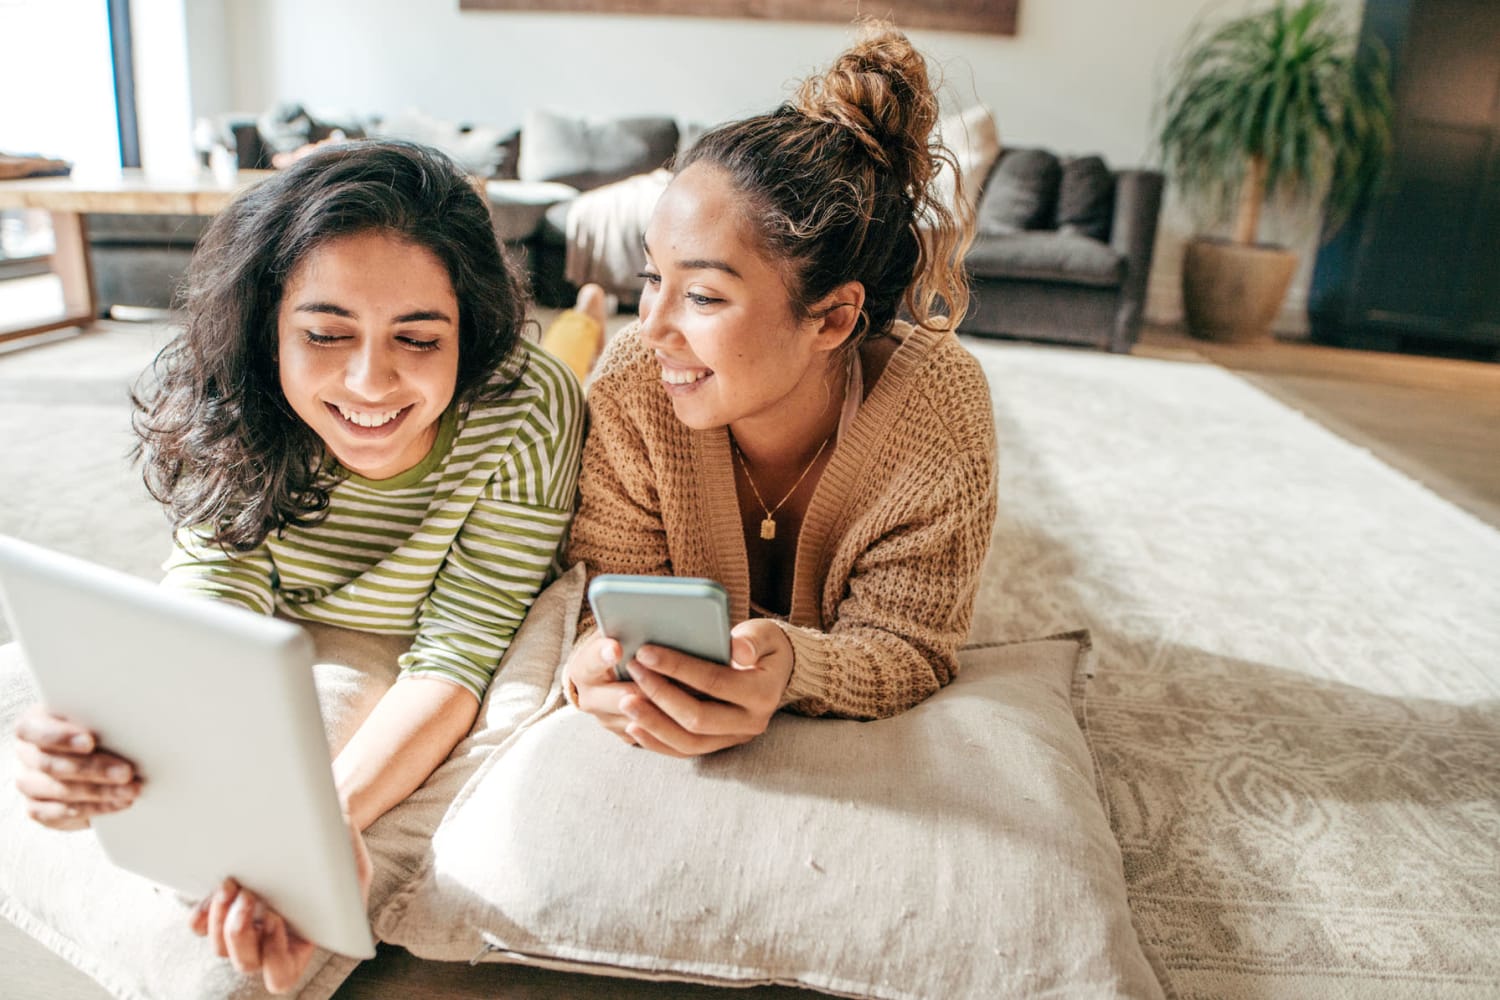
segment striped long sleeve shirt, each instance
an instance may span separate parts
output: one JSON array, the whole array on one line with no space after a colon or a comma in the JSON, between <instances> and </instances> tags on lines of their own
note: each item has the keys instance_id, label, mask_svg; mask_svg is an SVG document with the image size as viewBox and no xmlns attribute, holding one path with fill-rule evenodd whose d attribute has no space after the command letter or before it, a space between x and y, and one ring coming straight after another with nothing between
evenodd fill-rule
<instances>
[{"instance_id":1,"label":"striped long sleeve shirt","mask_svg":"<svg viewBox=\"0 0 1500 1000\"><path fill-rule=\"evenodd\" d=\"M482 698L500 659L540 589L556 569L558 552L574 510L584 420L582 390L568 368L538 348L524 345L530 356L520 383L499 400L477 404L465 414L450 406L429 455L420 464L390 479L373 481L350 473L332 489L326 519L311 527L287 527L248 553L227 552L207 542L205 531L178 530L163 584L239 604L254 611L371 632L414 636L412 645L399 661L402 674L434 677L453 682Z\"/></svg>"}]
</instances>

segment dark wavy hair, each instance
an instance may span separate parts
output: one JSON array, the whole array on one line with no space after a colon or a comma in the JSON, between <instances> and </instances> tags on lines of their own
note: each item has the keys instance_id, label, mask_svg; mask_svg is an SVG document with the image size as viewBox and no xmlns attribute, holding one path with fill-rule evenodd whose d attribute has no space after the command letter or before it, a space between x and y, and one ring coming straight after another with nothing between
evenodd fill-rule
<instances>
[{"instance_id":1,"label":"dark wavy hair","mask_svg":"<svg viewBox=\"0 0 1500 1000\"><path fill-rule=\"evenodd\" d=\"M319 150L247 190L214 219L195 251L179 296L186 327L160 354L132 391L133 422L147 490L166 507L174 527L200 527L221 547L246 552L283 527L314 525L325 517L337 469L319 437L293 412L281 389L278 368L278 314L286 283L309 253L330 239L371 231L387 233L427 249L445 265L459 308L459 356L455 398L461 408L509 392L522 372L525 355L519 348L527 300L526 282L500 249L485 200L445 154L413 143L362 140Z\"/></svg>"},{"instance_id":2,"label":"dark wavy hair","mask_svg":"<svg viewBox=\"0 0 1500 1000\"><path fill-rule=\"evenodd\" d=\"M961 197L957 213L933 195L932 178L944 167L957 177L957 162L935 131L940 109L922 55L886 21L869 21L854 44L825 72L805 80L795 98L773 112L721 126L702 136L675 165L679 171L699 162L724 170L747 199L746 221L769 257L780 263L795 313L811 319L813 306L842 284L855 279L865 287L865 306L848 346L888 333L900 307L920 326L955 328L967 307L969 294L963 256L972 240L972 214Z\"/></svg>"}]
</instances>

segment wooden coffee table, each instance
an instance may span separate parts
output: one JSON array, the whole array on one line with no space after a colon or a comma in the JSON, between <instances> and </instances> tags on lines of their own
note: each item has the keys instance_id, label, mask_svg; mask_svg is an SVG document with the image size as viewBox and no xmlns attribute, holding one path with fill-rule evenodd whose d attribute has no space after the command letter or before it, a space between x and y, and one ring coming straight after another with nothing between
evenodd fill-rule
<instances>
[{"instance_id":1,"label":"wooden coffee table","mask_svg":"<svg viewBox=\"0 0 1500 1000\"><path fill-rule=\"evenodd\" d=\"M48 177L0 181L0 209L15 208L41 209L50 213L56 240L51 266L61 281L65 306L61 315L19 325L6 325L0 319L0 342L68 327L89 328L97 317L96 299L84 213L214 215L246 188L271 175L272 171L241 171L234 185L219 184L207 171L189 178L156 178L137 170L124 170L116 174L91 177Z\"/></svg>"}]
</instances>

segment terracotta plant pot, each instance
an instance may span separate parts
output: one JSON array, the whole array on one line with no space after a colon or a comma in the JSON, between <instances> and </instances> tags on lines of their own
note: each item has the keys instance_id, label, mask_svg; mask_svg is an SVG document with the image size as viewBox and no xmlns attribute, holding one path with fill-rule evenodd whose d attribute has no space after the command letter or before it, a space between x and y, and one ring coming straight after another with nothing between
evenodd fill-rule
<instances>
[{"instance_id":1,"label":"terracotta plant pot","mask_svg":"<svg viewBox=\"0 0 1500 1000\"><path fill-rule=\"evenodd\" d=\"M1200 339L1235 342L1253 342L1271 339L1271 325L1279 312L1298 264L1298 255L1282 248L1197 238L1186 244L1182 275L1184 308L1189 332Z\"/></svg>"}]
</instances>

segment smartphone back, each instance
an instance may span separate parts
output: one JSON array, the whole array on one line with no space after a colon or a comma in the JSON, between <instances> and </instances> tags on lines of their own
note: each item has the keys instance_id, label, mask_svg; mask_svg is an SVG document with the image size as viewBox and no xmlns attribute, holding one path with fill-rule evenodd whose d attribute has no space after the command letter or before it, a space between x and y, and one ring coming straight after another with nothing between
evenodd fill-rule
<instances>
[{"instance_id":1,"label":"smartphone back","mask_svg":"<svg viewBox=\"0 0 1500 1000\"><path fill-rule=\"evenodd\" d=\"M727 595L723 587L712 579L606 574L593 578L587 591L590 604L602 632L622 644L622 656L615 673L622 680L630 680L624 669L641 645L652 644L674 649L702 659L725 664L729 663L730 641Z\"/></svg>"}]
</instances>

